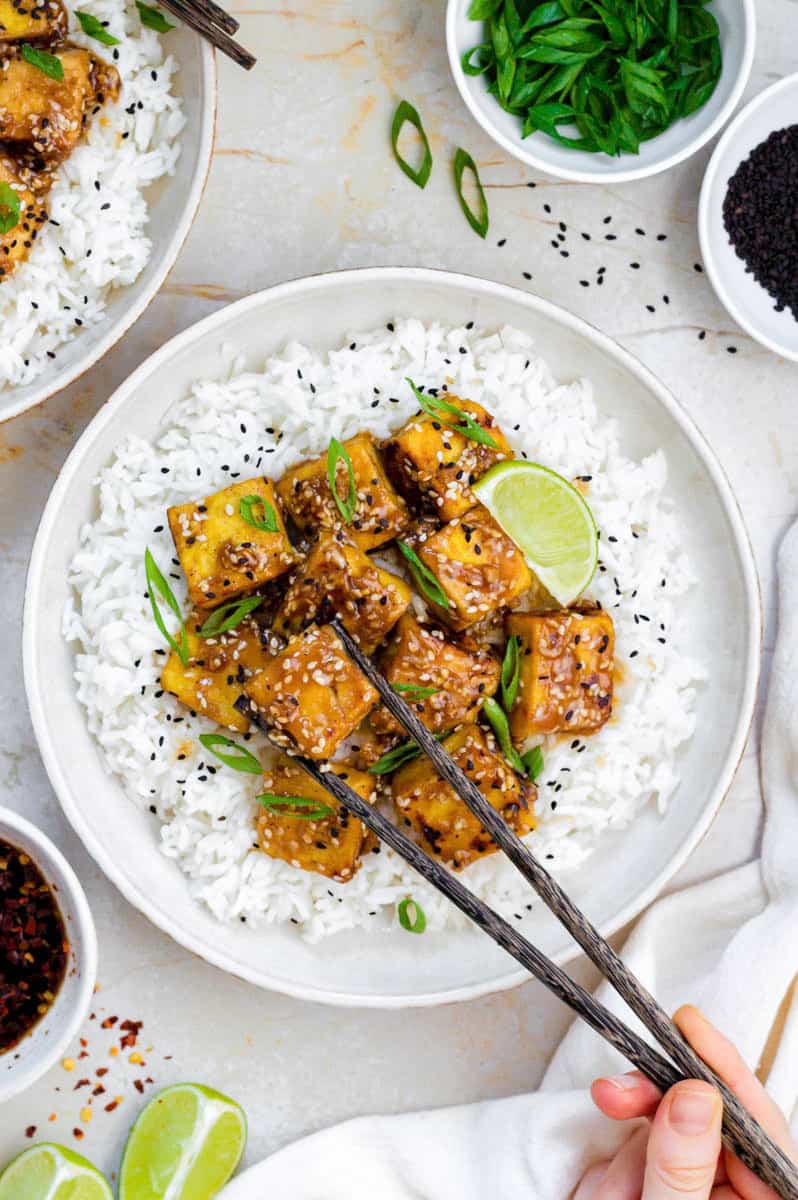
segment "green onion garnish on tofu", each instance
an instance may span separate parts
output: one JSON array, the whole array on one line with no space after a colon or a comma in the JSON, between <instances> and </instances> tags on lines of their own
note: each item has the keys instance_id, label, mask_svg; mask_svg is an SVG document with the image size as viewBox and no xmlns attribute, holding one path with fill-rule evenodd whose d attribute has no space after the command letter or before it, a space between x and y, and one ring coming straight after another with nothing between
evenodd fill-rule
<instances>
[{"instance_id":1,"label":"green onion garnish on tofu","mask_svg":"<svg viewBox=\"0 0 798 1200\"><path fill-rule=\"evenodd\" d=\"M243 520L260 531L276 533L280 531L276 513L272 505L261 496L254 494L242 497L239 503L239 514ZM262 509L263 515L259 516L256 512L256 508Z\"/></svg>"},{"instance_id":2,"label":"green onion garnish on tofu","mask_svg":"<svg viewBox=\"0 0 798 1200\"><path fill-rule=\"evenodd\" d=\"M357 493L355 476L352 461L346 449L338 439L333 436L329 445L327 459L327 472L329 485L336 505L343 520L348 524L352 522L357 506ZM337 465L339 461L344 462L348 476L348 488L346 498L342 498L339 493L337 483Z\"/></svg>"},{"instance_id":3,"label":"green onion garnish on tofu","mask_svg":"<svg viewBox=\"0 0 798 1200\"><path fill-rule=\"evenodd\" d=\"M420 390L410 378L406 378L420 407L427 414L466 438L494 449L498 449L497 444L491 435L468 413L440 397L427 394Z\"/></svg>"},{"instance_id":4,"label":"green onion garnish on tofu","mask_svg":"<svg viewBox=\"0 0 798 1200\"><path fill-rule=\"evenodd\" d=\"M254 595L243 599L230 601L217 608L206 620L198 631L200 636L204 638L210 638L227 632L237 627L241 621L262 604L264 596Z\"/></svg>"},{"instance_id":5,"label":"green onion garnish on tofu","mask_svg":"<svg viewBox=\"0 0 798 1200\"><path fill-rule=\"evenodd\" d=\"M421 560L412 548L402 541L397 539L396 544L399 550L408 563L410 571L419 590L433 603L448 610L451 606L447 596L436 576Z\"/></svg>"},{"instance_id":6,"label":"green onion garnish on tofu","mask_svg":"<svg viewBox=\"0 0 798 1200\"><path fill-rule=\"evenodd\" d=\"M285 816L308 821L318 821L332 816L334 811L332 807L304 797L275 795L270 793L264 793L256 797L257 802L269 812L274 815Z\"/></svg>"}]
</instances>

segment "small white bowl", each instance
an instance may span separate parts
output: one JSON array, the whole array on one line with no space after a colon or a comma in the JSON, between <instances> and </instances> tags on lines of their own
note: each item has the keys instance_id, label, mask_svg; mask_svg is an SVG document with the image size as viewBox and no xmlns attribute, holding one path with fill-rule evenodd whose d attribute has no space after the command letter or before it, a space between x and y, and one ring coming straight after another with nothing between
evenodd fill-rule
<instances>
[{"instance_id":1,"label":"small white bowl","mask_svg":"<svg viewBox=\"0 0 798 1200\"><path fill-rule=\"evenodd\" d=\"M704 177L700 198L698 226L702 257L709 277L720 300L737 323L756 340L774 352L794 361L798 361L798 319L788 308L780 313L775 311L775 300L747 270L731 244L723 223L723 205L729 181L739 166L757 146L776 130L798 123L798 74L793 74L772 85L756 97L738 114L716 146Z\"/></svg>"},{"instance_id":2,"label":"small white bowl","mask_svg":"<svg viewBox=\"0 0 798 1200\"><path fill-rule=\"evenodd\" d=\"M77 1033L88 1013L95 986L97 969L97 941L94 923L84 892L74 872L56 846L35 826L7 808L0 807L0 838L28 854L52 889L61 911L69 944L69 953L65 978L51 1009L23 1040L0 1056L0 1104L29 1087L59 1060Z\"/></svg>"},{"instance_id":3,"label":"small white bowl","mask_svg":"<svg viewBox=\"0 0 798 1200\"><path fill-rule=\"evenodd\" d=\"M468 18L469 0L448 0L446 23L447 50L452 73L459 92L474 118L494 141L519 160L550 175L577 182L620 183L655 175L688 158L718 132L730 117L741 97L749 76L754 56L756 26L754 0L715 0L712 9L720 28L723 65L721 77L711 98L702 109L688 117L678 121L661 135L641 145L639 154L616 157L568 149L539 132L523 140L520 119L504 111L497 100L488 93L483 77L465 75L461 63L462 55L481 40L481 24Z\"/></svg>"}]
</instances>

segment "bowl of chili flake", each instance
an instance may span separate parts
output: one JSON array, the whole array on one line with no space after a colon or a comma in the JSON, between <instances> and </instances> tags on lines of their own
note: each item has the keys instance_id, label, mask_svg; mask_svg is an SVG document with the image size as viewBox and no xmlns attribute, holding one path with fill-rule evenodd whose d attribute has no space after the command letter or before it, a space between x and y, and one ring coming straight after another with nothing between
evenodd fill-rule
<instances>
[{"instance_id":1,"label":"bowl of chili flake","mask_svg":"<svg viewBox=\"0 0 798 1200\"><path fill-rule=\"evenodd\" d=\"M30 1086L61 1058L88 1013L96 979L97 957L96 931L86 897L74 872L56 846L34 825L7 808L0 807L0 1104Z\"/></svg>"}]
</instances>

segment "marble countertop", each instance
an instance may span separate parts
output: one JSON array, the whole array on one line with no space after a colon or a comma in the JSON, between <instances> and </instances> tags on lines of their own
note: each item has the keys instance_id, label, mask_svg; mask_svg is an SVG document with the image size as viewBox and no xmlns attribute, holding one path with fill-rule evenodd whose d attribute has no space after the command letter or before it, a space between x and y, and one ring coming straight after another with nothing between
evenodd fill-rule
<instances>
[{"instance_id":1,"label":"marble countertop","mask_svg":"<svg viewBox=\"0 0 798 1200\"><path fill-rule=\"evenodd\" d=\"M444 0L235 0L243 40L260 58L250 75L220 60L219 132L214 163L196 225L160 296L118 347L82 381L34 411L0 427L0 558L5 612L0 631L0 802L24 812L56 838L82 877L97 919L101 951L99 993L71 1072L59 1065L31 1091L0 1109L0 1163L28 1144L25 1131L73 1145L111 1173L143 1092L187 1077L215 1085L243 1102L250 1118L249 1162L302 1134L349 1116L502 1096L534 1086L568 1018L536 985L455 1007L403 1013L333 1010L258 991L192 958L134 912L100 873L67 827L41 765L24 702L20 645L26 567L39 516L60 466L79 433L123 378L167 338L229 301L288 278L345 267L400 264L459 269L531 290L585 317L641 358L675 392L713 445L738 495L754 545L765 601L765 664L774 640L774 552L796 509L798 366L774 357L735 328L700 271L696 226L698 190L710 147L664 177L613 187L568 184L532 174L493 145L467 116L448 73L443 36ZM745 861L755 856L762 812L753 738L728 798L708 835L673 886ZM399 97L411 99L422 112L438 167L423 194L397 170L390 153L387 128ZM791 0L758 0L759 39L749 96L793 69L796 10ZM484 244L471 232L460 213L446 165L455 145L464 145L477 159L490 204L491 230ZM143 1021L136 1062L119 1045L120 1033L110 1019ZM90 1122L80 1119L99 1069L108 1067ZM567 259L550 245L565 227ZM574 969L582 982L592 980L584 963ZM595 283L601 265L607 281L599 291Z\"/></svg>"}]
</instances>

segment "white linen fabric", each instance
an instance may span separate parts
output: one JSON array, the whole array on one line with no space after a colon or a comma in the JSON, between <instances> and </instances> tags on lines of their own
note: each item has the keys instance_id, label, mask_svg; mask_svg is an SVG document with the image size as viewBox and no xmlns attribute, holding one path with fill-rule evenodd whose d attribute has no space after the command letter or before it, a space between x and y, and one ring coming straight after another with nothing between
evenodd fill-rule
<instances>
[{"instance_id":1,"label":"white linen fabric","mask_svg":"<svg viewBox=\"0 0 798 1200\"><path fill-rule=\"evenodd\" d=\"M223 1200L462 1200L567 1200L589 1165L607 1158L631 1135L631 1127L610 1122L594 1109L587 1090L593 1077L625 1071L629 1065L588 1028L577 1021L559 1046L537 1093L507 1099L408 1115L356 1119L292 1144L234 1180L223 1193ZM659 900L639 922L623 949L626 962L668 1011L689 999L738 1044L748 1064L756 1067L798 968L798 605L798 529L795 525L785 539L779 555L780 627L761 748L761 779L767 815L761 860ZM796 1126L798 1094L798 1001L788 1010L779 1046L768 1077L768 1089ZM636 1028L641 1028L606 983L597 990L601 1000Z\"/></svg>"}]
</instances>

